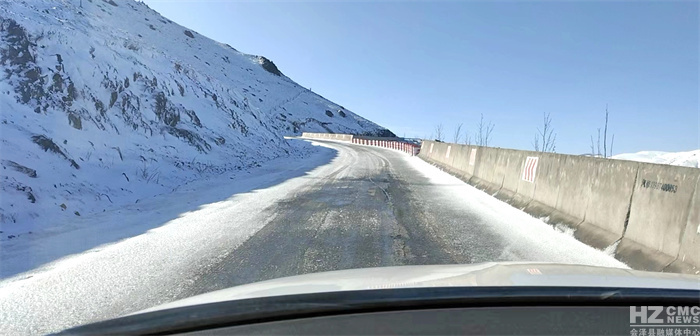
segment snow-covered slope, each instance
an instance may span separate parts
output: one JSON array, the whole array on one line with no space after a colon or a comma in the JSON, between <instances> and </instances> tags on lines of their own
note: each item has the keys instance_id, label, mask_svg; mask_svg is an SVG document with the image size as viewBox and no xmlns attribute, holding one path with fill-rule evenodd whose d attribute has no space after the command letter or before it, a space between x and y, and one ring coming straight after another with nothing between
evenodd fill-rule
<instances>
[{"instance_id":1,"label":"snow-covered slope","mask_svg":"<svg viewBox=\"0 0 700 336\"><path fill-rule=\"evenodd\" d=\"M285 76L266 58L241 53L229 46L206 38L163 17L140 2L132 0L82 0L82 7L79 0L0 0L0 165L0 241L40 229L67 218L135 202L142 198L169 191L190 180L257 165L277 157L302 155L310 147L290 145L283 137L304 131L392 135L389 131L300 86Z\"/></svg>"},{"instance_id":2,"label":"snow-covered slope","mask_svg":"<svg viewBox=\"0 0 700 336\"><path fill-rule=\"evenodd\" d=\"M700 168L700 150L692 150L694 151L680 152L646 151L635 153L620 154L612 157L614 159L627 160L662 164L682 166Z\"/></svg>"}]
</instances>

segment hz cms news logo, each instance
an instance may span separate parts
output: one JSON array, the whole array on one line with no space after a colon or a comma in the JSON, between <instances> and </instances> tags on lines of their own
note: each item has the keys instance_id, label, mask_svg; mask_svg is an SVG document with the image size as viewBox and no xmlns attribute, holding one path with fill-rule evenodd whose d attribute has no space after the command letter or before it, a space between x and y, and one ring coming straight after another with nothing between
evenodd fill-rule
<instances>
[{"instance_id":1,"label":"hz cms news logo","mask_svg":"<svg viewBox=\"0 0 700 336\"><path fill-rule=\"evenodd\" d=\"M630 311L629 320L633 335L647 335L662 334L666 336L700 336L700 306L630 306Z\"/></svg>"}]
</instances>

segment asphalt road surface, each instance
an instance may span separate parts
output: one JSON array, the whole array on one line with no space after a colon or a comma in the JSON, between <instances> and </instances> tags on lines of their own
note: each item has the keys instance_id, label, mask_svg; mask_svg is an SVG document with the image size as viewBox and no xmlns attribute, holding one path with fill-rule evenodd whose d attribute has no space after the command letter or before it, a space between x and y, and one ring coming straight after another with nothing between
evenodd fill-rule
<instances>
[{"instance_id":1,"label":"asphalt road surface","mask_svg":"<svg viewBox=\"0 0 700 336\"><path fill-rule=\"evenodd\" d=\"M181 298L251 282L314 272L367 267L432 264L463 264L493 261L545 261L612 266L621 266L612 257L586 246L567 235L447 175L417 158L395 150L334 142L317 141L335 152L333 159L312 171L254 191L194 214L201 223L215 222L219 226L197 227L200 231L183 233L186 223L174 222L155 232L110 245L64 267L59 265L36 276L0 286L0 329L14 333L43 333L97 320L115 317ZM193 239L180 240L170 237L179 234Z\"/></svg>"},{"instance_id":2,"label":"asphalt road surface","mask_svg":"<svg viewBox=\"0 0 700 336\"><path fill-rule=\"evenodd\" d=\"M416 169L405 153L389 149L317 140L338 151L333 170L321 178L312 178L292 196L278 201L266 210L277 215L254 235L215 264L202 270L190 288L182 293L184 297L247 283L306 273L368 267L441 264L464 264L495 261L551 261L581 263L589 263L585 256L576 256L572 253L569 260L557 253L547 256L548 251L540 246L526 244L513 244L513 234L504 234L494 227L490 217L476 202L470 207L447 190L455 188L472 188L457 180L439 184L433 183ZM480 197L506 208L510 207L478 191L472 191ZM522 212L517 214L528 220L532 218ZM613 259L601 254L602 259ZM558 233L563 238L567 235Z\"/></svg>"}]
</instances>

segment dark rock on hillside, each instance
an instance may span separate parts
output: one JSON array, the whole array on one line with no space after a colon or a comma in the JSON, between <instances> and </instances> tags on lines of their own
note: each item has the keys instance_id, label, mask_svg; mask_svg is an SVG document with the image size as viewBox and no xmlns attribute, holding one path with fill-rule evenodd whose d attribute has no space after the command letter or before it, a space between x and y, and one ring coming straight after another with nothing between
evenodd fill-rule
<instances>
[{"instance_id":1,"label":"dark rock on hillside","mask_svg":"<svg viewBox=\"0 0 700 336\"><path fill-rule=\"evenodd\" d=\"M72 159L67 156L53 140L49 138L44 135L32 135L32 141L36 144L40 146L45 152L52 152L59 155L65 159L70 163L73 168L78 169L80 168L78 164Z\"/></svg>"},{"instance_id":2,"label":"dark rock on hillside","mask_svg":"<svg viewBox=\"0 0 700 336\"><path fill-rule=\"evenodd\" d=\"M5 165L9 166L11 168L32 178L36 178L37 176L36 170L27 167L10 160L2 160L2 164Z\"/></svg>"},{"instance_id":3,"label":"dark rock on hillside","mask_svg":"<svg viewBox=\"0 0 700 336\"><path fill-rule=\"evenodd\" d=\"M385 137L396 137L396 135L391 131L387 129L380 129L382 130L372 131L368 131L358 135L368 136Z\"/></svg>"},{"instance_id":4,"label":"dark rock on hillside","mask_svg":"<svg viewBox=\"0 0 700 336\"><path fill-rule=\"evenodd\" d=\"M262 67L267 71L278 76L282 76L283 75L281 72L272 61L262 56L258 56L259 61Z\"/></svg>"}]
</instances>

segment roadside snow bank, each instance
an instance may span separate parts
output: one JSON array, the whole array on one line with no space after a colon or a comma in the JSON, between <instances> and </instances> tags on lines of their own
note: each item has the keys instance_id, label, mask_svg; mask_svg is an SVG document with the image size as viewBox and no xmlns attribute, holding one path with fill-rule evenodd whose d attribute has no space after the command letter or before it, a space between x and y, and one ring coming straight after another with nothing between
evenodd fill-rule
<instances>
[{"instance_id":1,"label":"roadside snow bank","mask_svg":"<svg viewBox=\"0 0 700 336\"><path fill-rule=\"evenodd\" d=\"M431 184L442 186L440 204L453 209L462 209L463 214L471 214L478 220L488 224L491 229L506 240L508 246L505 250L517 256L514 260L540 262L551 262L622 268L629 268L627 265L611 256L609 252L598 250L579 241L569 232L560 226L553 226L503 202L417 157L406 156L406 161L416 170L428 178Z\"/></svg>"},{"instance_id":2,"label":"roadside snow bank","mask_svg":"<svg viewBox=\"0 0 700 336\"><path fill-rule=\"evenodd\" d=\"M312 146L305 141L288 140L303 156L274 159L257 167L192 181L170 192L142 199L137 202L113 209L84 216L59 221L36 231L1 243L0 248L0 279L11 277L37 268L50 269L58 265L61 258L98 247L103 248L109 244L159 230L174 223L186 222L194 226L190 231L186 230L182 233L193 235L191 239L195 240L196 231L203 230L213 225L200 209L206 208L211 210L225 204L236 195L256 189L266 188L305 174L309 171L330 161L336 152L320 146ZM248 234L242 226L231 226L229 230L234 230L241 234ZM212 216L228 221L232 221L223 212ZM172 244L181 244L174 240Z\"/></svg>"},{"instance_id":3,"label":"roadside snow bank","mask_svg":"<svg viewBox=\"0 0 700 336\"><path fill-rule=\"evenodd\" d=\"M615 155L610 158L614 159L663 164L698 168L700 168L700 149L696 150L683 152L644 151L641 151L637 153L630 153Z\"/></svg>"}]
</instances>

